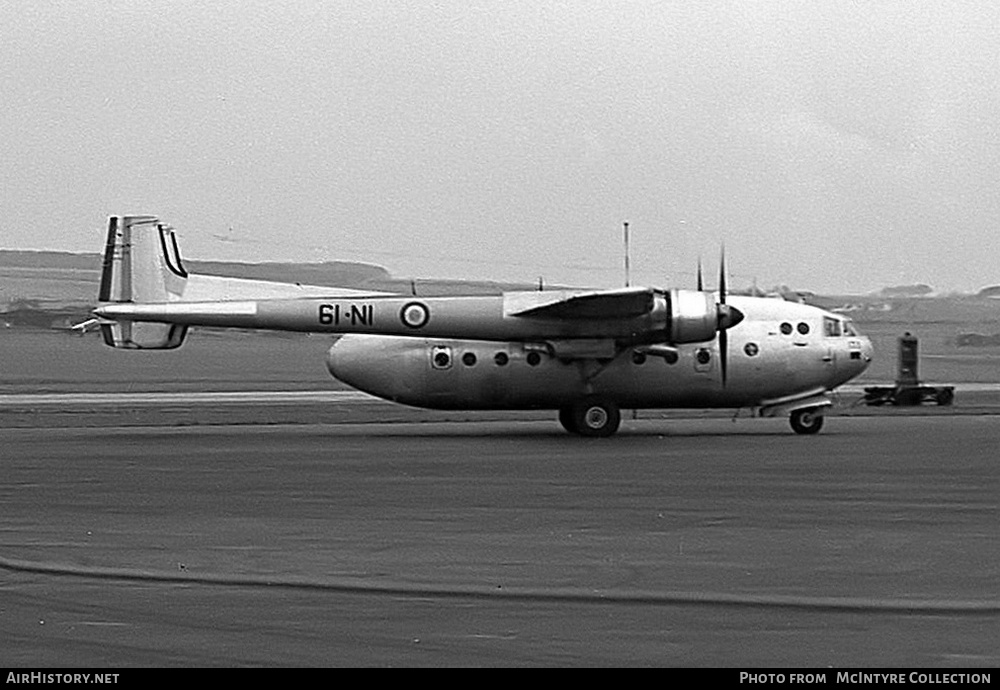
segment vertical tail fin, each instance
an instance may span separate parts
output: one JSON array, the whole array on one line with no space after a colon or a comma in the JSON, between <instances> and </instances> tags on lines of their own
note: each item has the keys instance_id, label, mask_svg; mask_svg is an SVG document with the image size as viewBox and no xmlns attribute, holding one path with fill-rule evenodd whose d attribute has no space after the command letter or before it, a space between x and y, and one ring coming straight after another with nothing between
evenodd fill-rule
<instances>
[{"instance_id":1,"label":"vertical tail fin","mask_svg":"<svg viewBox=\"0 0 1000 690\"><path fill-rule=\"evenodd\" d=\"M188 276L183 266L173 229L153 216L112 216L109 221L98 299L101 303L114 302L153 303L174 301L182 297ZM101 327L105 342L112 347L136 349L170 349L179 347L183 342L188 327L174 324L144 323L120 321L112 323L104 323Z\"/></svg>"},{"instance_id":2,"label":"vertical tail fin","mask_svg":"<svg viewBox=\"0 0 1000 690\"><path fill-rule=\"evenodd\" d=\"M100 302L128 302L143 303L172 301L182 296L188 275L182 263L173 229L152 216L111 216L109 223L99 295Z\"/></svg>"}]
</instances>

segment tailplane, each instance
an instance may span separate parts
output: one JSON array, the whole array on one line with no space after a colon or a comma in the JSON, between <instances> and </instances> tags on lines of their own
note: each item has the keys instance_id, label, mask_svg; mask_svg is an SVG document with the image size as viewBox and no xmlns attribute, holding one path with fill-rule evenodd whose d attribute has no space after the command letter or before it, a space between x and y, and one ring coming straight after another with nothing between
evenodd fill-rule
<instances>
[{"instance_id":1,"label":"tailplane","mask_svg":"<svg viewBox=\"0 0 1000 690\"><path fill-rule=\"evenodd\" d=\"M111 216L109 223L98 299L102 303L165 303L181 299L189 277L182 263L173 229L152 216ZM101 323L101 330L106 344L116 348L139 349L171 349L179 347L183 343L188 326L168 323L148 323L120 320Z\"/></svg>"}]
</instances>

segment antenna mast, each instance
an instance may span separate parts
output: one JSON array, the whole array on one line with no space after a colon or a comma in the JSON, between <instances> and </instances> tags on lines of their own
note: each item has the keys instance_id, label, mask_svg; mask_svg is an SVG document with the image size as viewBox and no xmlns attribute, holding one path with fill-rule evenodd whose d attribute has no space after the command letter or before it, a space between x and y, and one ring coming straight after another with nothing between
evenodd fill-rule
<instances>
[{"instance_id":1,"label":"antenna mast","mask_svg":"<svg viewBox=\"0 0 1000 690\"><path fill-rule=\"evenodd\" d=\"M630 287L630 262L629 239L629 223L624 221L624 258L625 280L625 287Z\"/></svg>"}]
</instances>

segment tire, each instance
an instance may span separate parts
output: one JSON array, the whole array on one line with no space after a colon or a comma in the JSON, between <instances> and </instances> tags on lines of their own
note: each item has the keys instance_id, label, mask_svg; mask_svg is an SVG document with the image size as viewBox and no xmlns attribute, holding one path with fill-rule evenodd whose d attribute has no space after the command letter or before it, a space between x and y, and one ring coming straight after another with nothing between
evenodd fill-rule
<instances>
[{"instance_id":1,"label":"tire","mask_svg":"<svg viewBox=\"0 0 1000 690\"><path fill-rule=\"evenodd\" d=\"M798 434L810 435L818 433L821 429L824 421L824 417L819 408L807 408L793 411L790 416L790 424L792 429Z\"/></svg>"},{"instance_id":2,"label":"tire","mask_svg":"<svg viewBox=\"0 0 1000 690\"><path fill-rule=\"evenodd\" d=\"M621 419L620 410L617 404L609 401L592 399L579 402L570 408L564 408L560 412L560 420L565 428L572 432L585 437L609 437L616 433L620 425ZM571 423L567 427L567 421Z\"/></svg>"},{"instance_id":3,"label":"tire","mask_svg":"<svg viewBox=\"0 0 1000 690\"><path fill-rule=\"evenodd\" d=\"M939 406L948 406L952 405L954 397L954 393L952 389L942 389L937 392L935 397L936 401Z\"/></svg>"}]
</instances>

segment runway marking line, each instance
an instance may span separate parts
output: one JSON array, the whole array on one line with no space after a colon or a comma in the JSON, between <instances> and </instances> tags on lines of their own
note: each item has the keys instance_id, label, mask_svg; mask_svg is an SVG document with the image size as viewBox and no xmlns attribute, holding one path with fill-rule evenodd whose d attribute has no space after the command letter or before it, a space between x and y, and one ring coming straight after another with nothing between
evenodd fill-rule
<instances>
[{"instance_id":1,"label":"runway marking line","mask_svg":"<svg viewBox=\"0 0 1000 690\"><path fill-rule=\"evenodd\" d=\"M156 405L168 403L193 404L260 403L305 403L309 402L352 403L387 402L379 398L359 391L229 391L225 392L156 392L134 393L50 393L6 394L0 395L0 407L80 405Z\"/></svg>"},{"instance_id":2,"label":"runway marking line","mask_svg":"<svg viewBox=\"0 0 1000 690\"><path fill-rule=\"evenodd\" d=\"M774 594L761 595L696 592L666 592L564 587L554 588L505 587L497 585L442 585L368 581L357 578L333 578L319 579L269 576L178 573L102 567L82 567L13 559L0 557L0 568L8 571L94 579L151 582L314 590L346 594L449 598L497 599L586 603L591 604L696 605L803 609L836 612L860 612L964 614L992 615L1000 613L1000 601L970 601L906 599L883 599L856 597L797 596Z\"/></svg>"}]
</instances>

